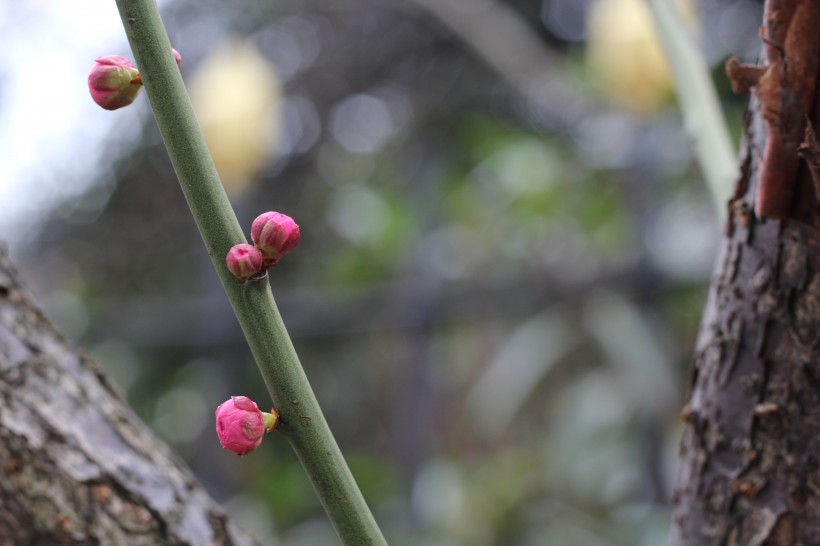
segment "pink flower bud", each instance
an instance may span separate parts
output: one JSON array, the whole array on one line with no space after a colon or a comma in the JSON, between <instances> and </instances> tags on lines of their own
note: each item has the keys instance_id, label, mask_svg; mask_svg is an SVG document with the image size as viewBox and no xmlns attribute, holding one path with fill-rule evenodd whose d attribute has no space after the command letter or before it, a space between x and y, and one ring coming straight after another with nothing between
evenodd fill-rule
<instances>
[{"instance_id":1,"label":"pink flower bud","mask_svg":"<svg viewBox=\"0 0 820 546\"><path fill-rule=\"evenodd\" d=\"M265 415L259 409L256 403L244 396L232 396L231 399L220 404L216 410L216 429L219 440L223 448L242 456L257 448L261 442L266 431Z\"/></svg>"},{"instance_id":2,"label":"pink flower bud","mask_svg":"<svg viewBox=\"0 0 820 546\"><path fill-rule=\"evenodd\" d=\"M230 272L236 277L241 280L247 280L255 276L262 271L263 257L260 251L254 246L247 244L237 244L231 248L226 257L226 265Z\"/></svg>"},{"instance_id":3,"label":"pink flower bud","mask_svg":"<svg viewBox=\"0 0 820 546\"><path fill-rule=\"evenodd\" d=\"M300 229L291 217L281 213L271 211L258 216L253 222L251 230L251 237L254 243L263 255L265 268L276 265L280 259L297 245L300 239Z\"/></svg>"},{"instance_id":4,"label":"pink flower bud","mask_svg":"<svg viewBox=\"0 0 820 546\"><path fill-rule=\"evenodd\" d=\"M172 52L178 66L181 70L181 56L179 52L176 49L172 48Z\"/></svg>"},{"instance_id":5,"label":"pink flower bud","mask_svg":"<svg viewBox=\"0 0 820 546\"><path fill-rule=\"evenodd\" d=\"M104 109L113 110L129 105L135 100L142 87L142 83L139 73L128 60L120 56L113 55L96 59L95 64L88 77L88 85L93 100Z\"/></svg>"}]
</instances>

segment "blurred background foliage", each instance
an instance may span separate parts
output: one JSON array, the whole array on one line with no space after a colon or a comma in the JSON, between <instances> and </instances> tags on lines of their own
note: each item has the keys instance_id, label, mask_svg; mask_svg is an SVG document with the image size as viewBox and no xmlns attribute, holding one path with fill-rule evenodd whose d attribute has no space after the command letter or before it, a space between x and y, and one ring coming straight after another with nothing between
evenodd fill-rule
<instances>
[{"instance_id":1,"label":"blurred background foliage","mask_svg":"<svg viewBox=\"0 0 820 546\"><path fill-rule=\"evenodd\" d=\"M720 230L677 112L669 76L640 0L425 0L255 1L167 0L160 2L173 44L183 55L182 73L242 225L270 208L292 215L302 227L302 244L270 274L278 304L328 419L392 545L656 545L665 543L687 371ZM61 12L45 0L21 4L0 0L0 29L8 43L0 57L0 141L5 172L0 179L0 233L49 315L113 377L139 414L189 462L210 492L267 545L335 544L335 538L301 468L283 439L272 435L257 452L241 460L221 449L213 432L213 410L226 396L242 393L266 404L267 394L194 226L144 97L129 109L103 113L86 97L85 76L95 55L129 54L116 12L102 0ZM745 98L731 96L720 65L729 53L755 60L761 3L746 0L688 2L689 21L711 66L735 137L740 134Z\"/></svg>"}]
</instances>

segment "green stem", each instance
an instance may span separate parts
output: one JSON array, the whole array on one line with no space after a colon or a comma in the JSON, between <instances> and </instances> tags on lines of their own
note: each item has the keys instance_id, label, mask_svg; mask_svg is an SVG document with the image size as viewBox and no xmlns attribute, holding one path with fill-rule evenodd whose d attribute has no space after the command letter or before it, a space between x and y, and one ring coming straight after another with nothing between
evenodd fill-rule
<instances>
[{"instance_id":1,"label":"green stem","mask_svg":"<svg viewBox=\"0 0 820 546\"><path fill-rule=\"evenodd\" d=\"M286 436L304 467L342 543L353 546L387 544L361 494L328 426L303 370L277 308L268 282L240 282L226 269L225 256L232 245L246 241L216 172L171 50L171 45L154 0L117 0L117 6L158 125L177 175L202 237L249 344L271 396L280 414L279 430Z\"/></svg>"},{"instance_id":2,"label":"green stem","mask_svg":"<svg viewBox=\"0 0 820 546\"><path fill-rule=\"evenodd\" d=\"M707 182L719 219L725 219L728 199L731 195L734 182L739 173L736 156L720 104L706 63L680 17L674 2L670 0L647 0L659 37L675 78L677 91L686 128L694 142L695 152Z\"/></svg>"}]
</instances>

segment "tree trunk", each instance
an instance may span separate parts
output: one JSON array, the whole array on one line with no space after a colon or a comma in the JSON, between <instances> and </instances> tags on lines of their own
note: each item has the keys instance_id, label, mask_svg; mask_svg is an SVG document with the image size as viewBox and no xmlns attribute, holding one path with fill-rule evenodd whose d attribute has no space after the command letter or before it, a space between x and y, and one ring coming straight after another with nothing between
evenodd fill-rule
<instances>
[{"instance_id":1,"label":"tree trunk","mask_svg":"<svg viewBox=\"0 0 820 546\"><path fill-rule=\"evenodd\" d=\"M69 344L26 296L18 275L12 270L5 252L0 249L0 546L121 545L251 545L256 543L234 529L226 516L196 482L190 470L163 445L135 415L92 362Z\"/></svg>"},{"instance_id":2,"label":"tree trunk","mask_svg":"<svg viewBox=\"0 0 820 546\"><path fill-rule=\"evenodd\" d=\"M712 283L695 356L691 398L681 415L685 422L672 534L672 546L692 545L769 546L820 544L820 273L820 219L810 168L798 159L797 145L782 135L797 131L784 120L799 120L802 136L815 94L813 86L808 108L791 101L789 82L783 79L761 93L761 78L747 118L740 179L730 209L722 251ZM801 66L800 54L820 58L815 36L796 49L788 36L781 41L772 39L773 22L789 23L788 18L770 19L774 11L787 4L792 13L812 3L766 1L766 35L771 66L772 53L788 63L786 71ZM769 155L791 153L798 166L765 173L781 160ZM802 155L808 159L817 152L809 127ZM763 219L759 211L776 211L781 220ZM761 189L772 177L779 177L782 191L773 186ZM792 28L804 27L800 12L791 21ZM767 93L774 93L781 102L776 109ZM770 146L773 138L780 140L778 146ZM760 198L768 200L761 210Z\"/></svg>"}]
</instances>

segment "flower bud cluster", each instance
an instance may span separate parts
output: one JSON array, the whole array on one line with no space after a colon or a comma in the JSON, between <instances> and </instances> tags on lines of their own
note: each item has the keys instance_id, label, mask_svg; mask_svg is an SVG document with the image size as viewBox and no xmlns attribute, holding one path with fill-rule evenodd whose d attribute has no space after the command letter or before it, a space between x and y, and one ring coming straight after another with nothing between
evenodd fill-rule
<instances>
[{"instance_id":1,"label":"flower bud cluster","mask_svg":"<svg viewBox=\"0 0 820 546\"><path fill-rule=\"evenodd\" d=\"M254 245L242 244L233 245L226 257L226 264L230 272L240 280L247 280L259 277L268 268L275 266L279 260L297 246L300 240L300 228L290 216L277 212L271 211L262 214L255 219L251 228L251 238Z\"/></svg>"},{"instance_id":2,"label":"flower bud cluster","mask_svg":"<svg viewBox=\"0 0 820 546\"><path fill-rule=\"evenodd\" d=\"M104 109L113 110L127 106L134 102L142 88L143 84L140 74L127 58L116 55L111 55L95 59L95 64L88 76L88 82L89 90L93 100ZM172 53L177 64L181 69L181 55L172 47Z\"/></svg>"}]
</instances>

